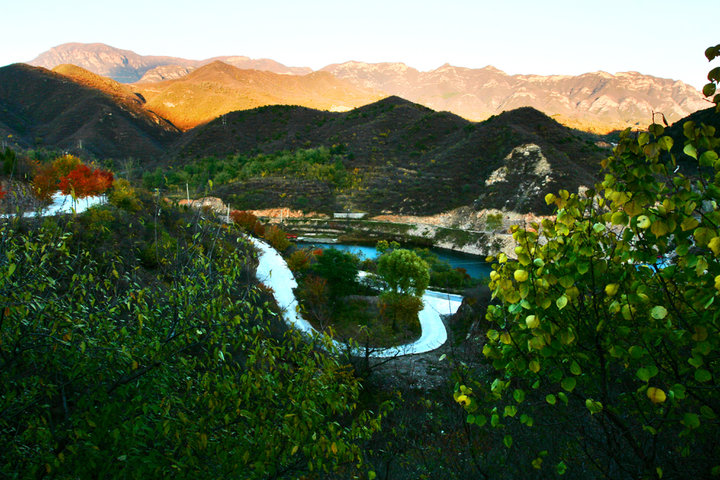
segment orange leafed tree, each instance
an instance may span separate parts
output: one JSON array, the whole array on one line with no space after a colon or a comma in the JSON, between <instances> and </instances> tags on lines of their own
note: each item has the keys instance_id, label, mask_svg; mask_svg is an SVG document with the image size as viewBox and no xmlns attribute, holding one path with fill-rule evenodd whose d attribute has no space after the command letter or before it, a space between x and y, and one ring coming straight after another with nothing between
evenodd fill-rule
<instances>
[{"instance_id":1,"label":"orange leafed tree","mask_svg":"<svg viewBox=\"0 0 720 480\"><path fill-rule=\"evenodd\" d=\"M52 165L44 165L37 169L33 178L33 184L35 192L38 198L43 201L50 201L52 194L58 190L58 178L56 170L54 169Z\"/></svg>"}]
</instances>

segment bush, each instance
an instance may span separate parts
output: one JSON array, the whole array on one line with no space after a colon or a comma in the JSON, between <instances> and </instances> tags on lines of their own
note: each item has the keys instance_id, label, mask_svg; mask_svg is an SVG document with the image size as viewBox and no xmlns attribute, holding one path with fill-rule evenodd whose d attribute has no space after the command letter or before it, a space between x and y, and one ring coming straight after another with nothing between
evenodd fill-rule
<instances>
[{"instance_id":1,"label":"bush","mask_svg":"<svg viewBox=\"0 0 720 480\"><path fill-rule=\"evenodd\" d=\"M267 240L273 248L279 252L283 252L289 248L291 244L287 237L287 233L278 227L274 226L269 226L271 227L266 228L263 238Z\"/></svg>"},{"instance_id":2,"label":"bush","mask_svg":"<svg viewBox=\"0 0 720 480\"><path fill-rule=\"evenodd\" d=\"M385 323L392 326L393 331L406 330L413 332L420 333L420 325L418 317L418 313L422 310L423 306L422 299L412 295L405 295L392 292L386 292L380 296L380 309L381 315Z\"/></svg>"},{"instance_id":3,"label":"bush","mask_svg":"<svg viewBox=\"0 0 720 480\"><path fill-rule=\"evenodd\" d=\"M141 210L142 206L136 194L135 190L131 187L129 182L125 179L120 178L115 180L113 183L113 187L108 196L108 200L110 203L118 208L130 211L136 211Z\"/></svg>"},{"instance_id":4,"label":"bush","mask_svg":"<svg viewBox=\"0 0 720 480\"><path fill-rule=\"evenodd\" d=\"M257 216L250 212L244 211L233 210L230 214L232 221L246 232L254 235L258 237L263 237L265 233L265 227L259 220Z\"/></svg>"},{"instance_id":5,"label":"bush","mask_svg":"<svg viewBox=\"0 0 720 480\"><path fill-rule=\"evenodd\" d=\"M218 225L195 221L186 230L163 232L162 243L167 246L167 266L156 272L143 269L119 241L80 240L72 230L83 231L79 221L58 229L57 220L43 220L41 227L28 220L17 229L8 222L0 224L0 298L1 310L0 375L0 476L4 478L153 478L176 469L184 478L206 478L210 471L216 478L299 478L361 462L361 446L379 426L379 417L357 410L361 384L337 358L328 339L308 343L292 332L271 336L267 298L259 288L245 282L248 259L243 248L213 249L209 255L203 243L188 245L184 241L218 244ZM150 223L151 213L139 218L119 209L116 213L135 224ZM124 238L126 224L118 223L118 237ZM232 248L239 245L230 237Z\"/></svg>"},{"instance_id":6,"label":"bush","mask_svg":"<svg viewBox=\"0 0 720 480\"><path fill-rule=\"evenodd\" d=\"M310 263L312 258L313 258L312 254L309 250L301 249L293 252L287 259L287 263L290 270L297 274L306 270L310 268Z\"/></svg>"}]
</instances>

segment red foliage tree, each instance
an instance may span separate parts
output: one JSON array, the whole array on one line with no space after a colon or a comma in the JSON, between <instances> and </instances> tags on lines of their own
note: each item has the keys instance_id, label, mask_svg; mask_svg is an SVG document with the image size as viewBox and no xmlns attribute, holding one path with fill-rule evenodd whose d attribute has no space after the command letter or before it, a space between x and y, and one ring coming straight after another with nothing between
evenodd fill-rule
<instances>
[{"instance_id":1,"label":"red foliage tree","mask_svg":"<svg viewBox=\"0 0 720 480\"><path fill-rule=\"evenodd\" d=\"M109 189L113 182L113 173L106 170L91 168L81 163L66 175L60 178L58 188L66 195L73 193L78 198L84 198L89 196L100 195Z\"/></svg>"}]
</instances>

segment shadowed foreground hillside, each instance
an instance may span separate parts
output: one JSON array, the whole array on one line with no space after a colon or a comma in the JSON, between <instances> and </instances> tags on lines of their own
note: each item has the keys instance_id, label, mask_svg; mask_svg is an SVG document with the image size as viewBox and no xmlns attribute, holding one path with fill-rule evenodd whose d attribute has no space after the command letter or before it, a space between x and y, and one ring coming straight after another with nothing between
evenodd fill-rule
<instances>
[{"instance_id":1,"label":"shadowed foreground hillside","mask_svg":"<svg viewBox=\"0 0 720 480\"><path fill-rule=\"evenodd\" d=\"M104 159L133 157L141 159L147 159L162 156L166 149L179 135L179 131L160 117L127 102L118 95L110 95L96 88L78 84L64 76L41 68L15 64L0 69L0 133L10 144L23 148L46 148L72 151L87 157L95 157Z\"/></svg>"}]
</instances>

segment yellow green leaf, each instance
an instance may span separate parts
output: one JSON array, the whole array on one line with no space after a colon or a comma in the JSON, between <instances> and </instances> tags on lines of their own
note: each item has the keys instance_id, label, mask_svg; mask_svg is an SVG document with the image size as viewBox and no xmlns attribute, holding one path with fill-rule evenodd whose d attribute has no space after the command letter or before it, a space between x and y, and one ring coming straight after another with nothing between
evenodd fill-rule
<instances>
[{"instance_id":1,"label":"yellow green leaf","mask_svg":"<svg viewBox=\"0 0 720 480\"><path fill-rule=\"evenodd\" d=\"M561 310L566 306L568 302L568 298L564 295L563 295L557 299L556 302L556 306Z\"/></svg>"},{"instance_id":2,"label":"yellow green leaf","mask_svg":"<svg viewBox=\"0 0 720 480\"><path fill-rule=\"evenodd\" d=\"M526 270L518 269L520 270L515 270L514 275L515 280L519 282L523 282L527 281L528 277L529 276L527 271Z\"/></svg>"},{"instance_id":3,"label":"yellow green leaf","mask_svg":"<svg viewBox=\"0 0 720 480\"><path fill-rule=\"evenodd\" d=\"M661 389L654 387L649 387L646 392L648 397L652 403L657 404L662 403L666 401L666 396L665 392Z\"/></svg>"},{"instance_id":4,"label":"yellow green leaf","mask_svg":"<svg viewBox=\"0 0 720 480\"><path fill-rule=\"evenodd\" d=\"M708 246L713 252L716 256L720 255L720 237L714 237L709 241Z\"/></svg>"},{"instance_id":5,"label":"yellow green leaf","mask_svg":"<svg viewBox=\"0 0 720 480\"><path fill-rule=\"evenodd\" d=\"M662 319L666 317L668 313L666 308L662 306L656 305L650 312L652 317L658 320Z\"/></svg>"}]
</instances>

